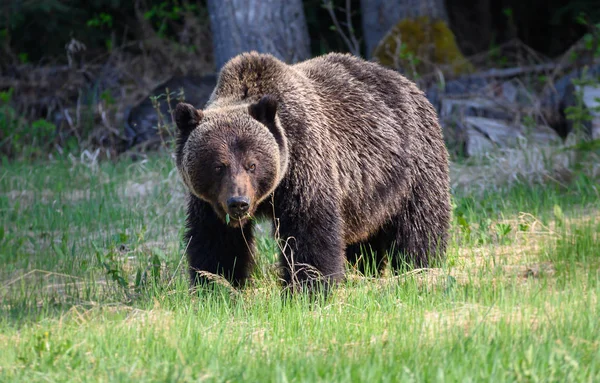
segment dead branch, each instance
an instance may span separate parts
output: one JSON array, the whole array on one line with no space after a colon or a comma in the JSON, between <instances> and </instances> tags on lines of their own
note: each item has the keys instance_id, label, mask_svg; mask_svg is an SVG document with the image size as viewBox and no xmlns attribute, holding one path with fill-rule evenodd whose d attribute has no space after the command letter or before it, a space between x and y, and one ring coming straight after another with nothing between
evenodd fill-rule
<instances>
[{"instance_id":1,"label":"dead branch","mask_svg":"<svg viewBox=\"0 0 600 383\"><path fill-rule=\"evenodd\" d=\"M351 20L351 4L350 0L346 0L345 10L346 20L346 27L348 30L348 34L343 30L336 16L332 0L323 0L323 6L328 12L334 24L336 31L340 36L343 40L345 44L353 55L360 56L360 44L358 40L355 35L353 26Z\"/></svg>"},{"instance_id":2,"label":"dead branch","mask_svg":"<svg viewBox=\"0 0 600 383\"><path fill-rule=\"evenodd\" d=\"M547 63L543 64L529 66L519 67L500 69L495 68L485 71L469 75L469 77L490 78L505 78L512 77L524 74L551 71L556 68L556 63Z\"/></svg>"}]
</instances>

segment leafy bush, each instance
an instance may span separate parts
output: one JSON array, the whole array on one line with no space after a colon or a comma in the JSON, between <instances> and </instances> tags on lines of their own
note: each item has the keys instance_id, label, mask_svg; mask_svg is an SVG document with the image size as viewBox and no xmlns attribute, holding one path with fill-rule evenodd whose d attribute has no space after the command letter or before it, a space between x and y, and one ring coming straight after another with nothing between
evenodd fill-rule
<instances>
[{"instance_id":1,"label":"leafy bush","mask_svg":"<svg viewBox=\"0 0 600 383\"><path fill-rule=\"evenodd\" d=\"M0 92L0 152L2 156L10 159L15 158L36 158L45 155L51 149L56 136L56 126L53 124L43 119L36 120L29 124L10 106L13 90L12 88L7 91Z\"/></svg>"},{"instance_id":2,"label":"leafy bush","mask_svg":"<svg viewBox=\"0 0 600 383\"><path fill-rule=\"evenodd\" d=\"M0 43L7 43L12 51L22 61L37 62L42 59L57 58L64 58L64 46L73 37L81 41L93 52L111 51L116 45L128 41L144 38L144 29L140 24L140 16L151 23L160 37L173 38L178 35L183 27L185 13L192 13L207 22L205 1L200 1L196 4L191 4L177 0L146 0L139 5L141 9L136 9L136 2L121 0L93 0L89 1L75 0L68 1L56 0L35 0L29 1L8 0L2 11L7 17L0 17Z\"/></svg>"}]
</instances>

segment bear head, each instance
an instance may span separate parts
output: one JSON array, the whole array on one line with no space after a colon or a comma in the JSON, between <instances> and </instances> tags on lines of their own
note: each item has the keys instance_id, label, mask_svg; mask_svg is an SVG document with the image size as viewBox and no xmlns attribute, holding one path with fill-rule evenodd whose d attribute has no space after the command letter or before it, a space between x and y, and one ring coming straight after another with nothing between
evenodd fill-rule
<instances>
[{"instance_id":1,"label":"bear head","mask_svg":"<svg viewBox=\"0 0 600 383\"><path fill-rule=\"evenodd\" d=\"M288 160L287 141L277 114L278 102L273 96L268 95L253 103L206 110L198 110L191 105L180 102L173 113L178 130L176 148L176 162L179 174L187 187L193 195L211 204L216 214L225 222L233 226L243 226L255 212L259 204L267 198L276 188L286 172Z\"/></svg>"}]
</instances>

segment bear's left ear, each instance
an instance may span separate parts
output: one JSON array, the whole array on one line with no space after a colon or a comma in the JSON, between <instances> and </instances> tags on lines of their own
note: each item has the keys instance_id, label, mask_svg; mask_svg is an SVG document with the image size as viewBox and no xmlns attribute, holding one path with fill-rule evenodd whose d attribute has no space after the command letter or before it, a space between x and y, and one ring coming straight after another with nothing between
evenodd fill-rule
<instances>
[{"instance_id":1,"label":"bear's left ear","mask_svg":"<svg viewBox=\"0 0 600 383\"><path fill-rule=\"evenodd\" d=\"M248 109L250 115L257 120L267 125L274 123L278 105L278 101L274 96L270 95L265 95L256 103L251 104Z\"/></svg>"},{"instance_id":2,"label":"bear's left ear","mask_svg":"<svg viewBox=\"0 0 600 383\"><path fill-rule=\"evenodd\" d=\"M174 118L177 126L180 131L185 132L189 132L195 128L203 118L203 114L202 111L197 109L191 105L186 103L179 103L176 107L174 113Z\"/></svg>"}]
</instances>

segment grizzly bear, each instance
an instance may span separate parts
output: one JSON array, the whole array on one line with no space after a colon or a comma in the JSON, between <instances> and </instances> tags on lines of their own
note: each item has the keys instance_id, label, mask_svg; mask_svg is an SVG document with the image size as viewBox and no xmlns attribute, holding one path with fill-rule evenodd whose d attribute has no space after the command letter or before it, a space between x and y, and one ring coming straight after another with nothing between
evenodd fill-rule
<instances>
[{"instance_id":1,"label":"grizzly bear","mask_svg":"<svg viewBox=\"0 0 600 383\"><path fill-rule=\"evenodd\" d=\"M435 110L416 85L395 71L347 54L332 53L292 65L287 64L268 54L250 52L234 57L222 69L207 105L201 111L184 102L177 105L174 115L178 131L175 156L179 174L189 190L185 239L192 285L206 281L206 273L221 275L237 287L245 284L253 265L253 217L266 216L271 219L279 242L283 282L290 287L311 285L310 281L328 283L343 280L347 259L365 273L369 264L381 273L389 258L393 271L408 267L424 267L445 254L450 216L448 156Z\"/></svg>"}]
</instances>

